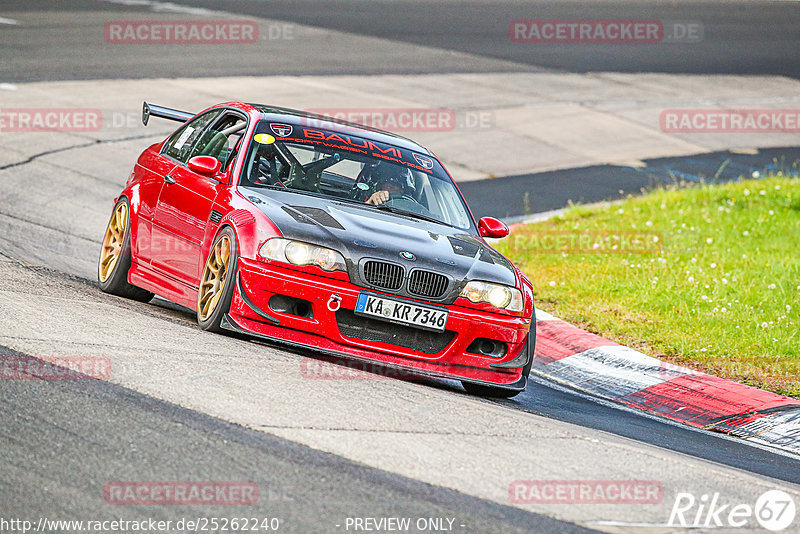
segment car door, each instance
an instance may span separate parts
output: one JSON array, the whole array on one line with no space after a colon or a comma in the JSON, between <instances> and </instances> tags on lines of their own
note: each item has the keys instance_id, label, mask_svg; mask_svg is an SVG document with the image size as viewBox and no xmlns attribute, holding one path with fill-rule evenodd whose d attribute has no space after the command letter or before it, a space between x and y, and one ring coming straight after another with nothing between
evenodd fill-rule
<instances>
[{"instance_id":1,"label":"car door","mask_svg":"<svg viewBox=\"0 0 800 534\"><path fill-rule=\"evenodd\" d=\"M230 135L225 131L235 122L247 122L244 117L232 112L224 112L207 118L204 123L197 124L191 132L185 135L185 143L172 152L177 164L164 179L156 210L153 228L153 249L152 264L158 270L194 288L198 287L199 283L202 244L215 199L227 186L221 173L216 177L205 176L188 169L187 161L197 155L208 155L218 158L224 168L230 153ZM183 150L188 144L190 149Z\"/></svg>"},{"instance_id":2,"label":"car door","mask_svg":"<svg viewBox=\"0 0 800 534\"><path fill-rule=\"evenodd\" d=\"M159 151L158 145L153 145L141 155L134 168L133 177L136 187L132 189L131 205L137 205L138 215L135 220L137 225L131 241L132 257L138 264L150 265L151 261L152 228L158 201L164 182L164 176L170 173L176 165L174 160L164 157Z\"/></svg>"}]
</instances>

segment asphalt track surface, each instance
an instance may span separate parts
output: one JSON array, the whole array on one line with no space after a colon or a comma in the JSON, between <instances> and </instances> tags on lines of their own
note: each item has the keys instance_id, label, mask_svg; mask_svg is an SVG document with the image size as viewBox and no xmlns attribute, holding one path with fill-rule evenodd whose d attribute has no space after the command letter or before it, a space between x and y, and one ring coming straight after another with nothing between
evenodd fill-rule
<instances>
[{"instance_id":1,"label":"asphalt track surface","mask_svg":"<svg viewBox=\"0 0 800 534\"><path fill-rule=\"evenodd\" d=\"M0 470L0 500L4 517L87 517L108 515L109 508L102 498L102 487L107 480L246 479L258 481L262 497L253 515L283 517L295 532L334 532L336 521L353 516L457 517L472 532L580 532L575 525L384 470L183 407L129 387L94 380L49 382L11 381L0 382ZM601 52L579 57L568 48L554 49L538 55L510 48L493 35L483 40L490 22L506 34L508 19L541 17L596 18L624 11L625 18L660 17L702 19L709 37L720 12L717 4L692 4L677 17L664 6L565 2L540 5L530 16L530 6L483 3L470 4L470 9L434 9L426 2L316 4L313 10L296 3L228 2L226 10L415 43L502 59L504 68L600 69L659 70L670 72L734 72L798 74L798 55L784 52L798 41L796 26L787 24L797 9L792 3L739 4L723 25L729 32L724 44L695 50L681 61L679 53L637 49L627 58ZM707 461L733 480L739 472L762 478L768 484L800 484L800 460L721 436L680 426L616 407L585 395L533 379L525 393L509 401L476 401L512 416L519 413L575 425L591 439L613 438L634 452L675 451L668 459L679 466L685 457ZM47 46L19 34L9 41L16 48L14 57L0 66L0 81L169 76L176 66L168 58L124 57L112 62L97 62L87 69L76 44L48 57ZM160 301L148 305L122 302L103 295L80 273L23 267L35 271L39 280L26 300L32 301L67 287L81 298L119 306L149 319L156 332L176 323L190 328L193 314ZM53 255L36 255L25 249L22 235L43 236L41 244L55 249L75 236L7 215L23 197L0 196L3 229L14 227L14 234L0 235L0 251L9 265L34 263L48 267L59 264ZM179 67L183 76L260 73L264 70L232 61L213 68L189 58ZM125 507L126 518L211 515L215 510ZM297 55L285 69L319 73L335 71L330 58L316 57L297 67ZM434 398L441 393L456 402L465 397L459 386L444 380L425 384ZM87 2L51 17L50 24L61 27L97 5ZM354 67L353 72L386 72L391 62L379 54ZM93 240L81 238L66 254L95 256L100 236ZM7 169L8 177L41 183L26 163ZM546 203L533 205L535 211L563 206L565 191L557 191ZM634 171L619 188L629 191L650 183ZM399 72L432 72L437 67L405 61ZM8 2L2 8L17 11L41 9L45 4ZM108 207L104 184L85 198ZM476 68L477 62L457 60L448 65L452 70ZM578 200L604 200L615 193L604 189ZM774 42L762 41L764 27L776 27ZM35 317L35 327L47 331L48 317ZM405 382L391 381L393 391L405 392ZM535 442L520 443L534 454L540 451ZM665 169L671 162L648 162L648 167ZM598 461L592 458L573 458L577 466ZM406 17L387 17L378 9L389 9ZM236 349L238 340L221 340L226 348ZM466 194L483 194L478 181ZM22 354L0 346L0 356ZM280 348L280 353L291 359L300 355ZM6 319L17 310L2 309ZM406 32L411 20L417 33ZM709 163L725 156L709 155ZM24 69L14 62L26 58Z\"/></svg>"},{"instance_id":2,"label":"asphalt track surface","mask_svg":"<svg viewBox=\"0 0 800 534\"><path fill-rule=\"evenodd\" d=\"M115 14L124 13L132 19L147 18L148 2L74 0L61 2L7 0L2 5L3 11L31 15L19 26L0 26L4 41L0 80L7 82L50 80L289 74L360 74L523 71L546 70L577 72L602 71L725 74L769 74L800 77L800 4L793 2L732 1L728 2L581 1L503 2L492 0L461 2L439 2L428 0L314 2L306 0L247 0L175 2L187 6L201 6L245 17L257 17L343 32L344 39L333 39L294 28L293 39L269 38L270 26L262 27L265 49L239 50L234 58L222 47L189 48L155 49L147 45L124 47L108 44L86 29L89 22L82 14L107 12L110 20L120 20ZM637 19L700 22L704 29L700 42L641 44L535 44L513 43L509 40L509 23L517 19ZM173 18L183 21L193 16L178 12ZM272 26L274 35L280 35L280 26ZM169 11L159 10L159 16L171 16Z\"/></svg>"},{"instance_id":3,"label":"asphalt track surface","mask_svg":"<svg viewBox=\"0 0 800 534\"><path fill-rule=\"evenodd\" d=\"M207 480L256 482L259 489L258 503L247 508L246 517L278 518L288 532L331 532L349 517L455 517L473 532L592 532L583 528L537 514L497 504L368 467L261 432L235 425L99 380L5 382L0 390L0 436L9 445L0 449L0 460L3 464L2 516L28 519L69 517L106 518L109 509L104 499L101 482L119 480ZM119 513L125 520L174 520L201 516L196 506L178 506L156 509L144 506ZM27 356L0 346L0 356ZM67 417L61 417L64 407L69 407ZM206 517L215 508L204 508Z\"/></svg>"},{"instance_id":4,"label":"asphalt track surface","mask_svg":"<svg viewBox=\"0 0 800 534\"><path fill-rule=\"evenodd\" d=\"M787 175L797 175L797 164L800 160L800 148L796 147L760 149L757 154L744 154L725 151L687 156L644 160L642 167L626 167L614 165L602 165L466 182L459 185L476 218L491 216L519 221L532 214L556 210L573 203L590 203L615 200L656 187L680 184L719 183L758 173L781 172Z\"/></svg>"},{"instance_id":5,"label":"asphalt track surface","mask_svg":"<svg viewBox=\"0 0 800 534\"><path fill-rule=\"evenodd\" d=\"M800 9L796 2L735 1L731 2L577 1L511 2L486 1L454 2L435 2L428 0L404 0L389 2L366 2L350 0L320 4L309 0L262 1L258 0L233 0L224 4L227 11L311 25L341 31L467 53L543 68L575 72L604 71L632 72L772 74L800 77L800 57L797 53L800 31L796 23ZM536 20L613 19L632 20L637 19L701 23L704 31L699 42L676 42L663 45L641 44L596 45L511 43L509 39L509 23L514 20ZM219 4L205 0L194 4L212 7Z\"/></svg>"},{"instance_id":6,"label":"asphalt track surface","mask_svg":"<svg viewBox=\"0 0 800 534\"><path fill-rule=\"evenodd\" d=\"M3 477L0 483L4 517L79 519L108 518L109 506L103 499L103 485L112 480L247 480L258 484L260 496L257 505L247 508L247 516L278 517L289 532L331 532L348 517L455 517L467 532L582 532L587 530L554 519L393 474L167 402L126 387L99 380L30 381L3 380L0 390L0 431ZM479 402L513 412L519 411L576 425L602 440L605 432L628 440L634 449L646 444L790 483L800 484L798 459L764 450L720 435L667 423L534 378L525 392L512 400ZM118 305L156 320L154 325L174 323L191 329L195 314L159 299L150 304L127 302L99 293L92 282L47 269L27 267L39 284L18 291L58 295ZM171 506L167 507L112 507L113 514L128 520L231 516L223 507ZM422 381L422 388L462 397L460 386L447 380ZM26 354L0 346L0 357L35 357L36 351ZM312 357L322 362L341 362L320 354ZM309 354L288 349L285 354L298 358ZM528 448L536 455L534 443L519 443ZM187 377L176 371L174 379L179 382ZM392 385L403 391L403 381ZM275 409L265 400L264 410ZM211 368L195 371L214 373Z\"/></svg>"}]
</instances>

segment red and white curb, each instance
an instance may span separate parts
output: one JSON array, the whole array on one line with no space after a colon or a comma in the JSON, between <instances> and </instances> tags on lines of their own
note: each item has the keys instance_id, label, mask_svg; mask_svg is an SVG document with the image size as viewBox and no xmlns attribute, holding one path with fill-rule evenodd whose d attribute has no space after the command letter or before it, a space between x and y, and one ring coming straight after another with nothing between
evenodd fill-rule
<instances>
[{"instance_id":1,"label":"red and white curb","mask_svg":"<svg viewBox=\"0 0 800 534\"><path fill-rule=\"evenodd\" d=\"M696 427L724 433L800 455L800 400L765 391L735 382L667 363L578 328L543 311L536 309L537 342L532 372L547 379L638 409Z\"/></svg>"}]
</instances>

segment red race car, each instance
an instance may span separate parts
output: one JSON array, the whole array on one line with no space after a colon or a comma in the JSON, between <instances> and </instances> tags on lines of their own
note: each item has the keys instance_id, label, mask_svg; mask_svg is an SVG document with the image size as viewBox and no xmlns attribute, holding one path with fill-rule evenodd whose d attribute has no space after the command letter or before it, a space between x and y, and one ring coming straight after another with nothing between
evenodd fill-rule
<instances>
[{"instance_id":1,"label":"red race car","mask_svg":"<svg viewBox=\"0 0 800 534\"><path fill-rule=\"evenodd\" d=\"M150 146L140 155L115 206L103 240L98 269L99 284L104 292L148 302L156 294L195 311L201 329L237 332L366 361L422 375L460 380L469 393L507 398L524 390L534 354L535 327L532 285L525 275L484 241L509 235L507 225L486 216L476 224L453 179L430 151L408 139L393 134L295 110L242 103L222 103L196 115L144 103L143 124L153 115L184 123L164 141Z\"/></svg>"}]
</instances>

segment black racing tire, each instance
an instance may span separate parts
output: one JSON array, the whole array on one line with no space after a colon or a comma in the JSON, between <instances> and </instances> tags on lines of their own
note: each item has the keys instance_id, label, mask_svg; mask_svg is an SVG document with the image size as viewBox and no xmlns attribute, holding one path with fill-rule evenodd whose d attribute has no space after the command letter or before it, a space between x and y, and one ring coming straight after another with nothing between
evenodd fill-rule
<instances>
[{"instance_id":1,"label":"black racing tire","mask_svg":"<svg viewBox=\"0 0 800 534\"><path fill-rule=\"evenodd\" d=\"M206 259L200 281L200 287L198 291L197 321L201 329L217 333L226 333L221 326L221 322L225 314L229 312L238 274L238 246L235 233L231 227L225 226L218 232L213 241ZM205 297L204 288L208 288L209 281L209 275L213 274L211 267L211 263L215 262L214 256L217 252L217 247L223 240L227 240L230 246L229 256L228 256L219 297L212 310L204 311Z\"/></svg>"},{"instance_id":2,"label":"black racing tire","mask_svg":"<svg viewBox=\"0 0 800 534\"><path fill-rule=\"evenodd\" d=\"M501 398L511 398L521 393L525 388L521 390L515 390L501 387L478 384L466 381L462 381L462 385L469 394L482 397ZM526 383L531 370L534 358L536 338L535 314L532 322L528 340L523 350L529 350L530 358L523 368L521 376L525 378Z\"/></svg>"},{"instance_id":3,"label":"black racing tire","mask_svg":"<svg viewBox=\"0 0 800 534\"><path fill-rule=\"evenodd\" d=\"M148 302L154 297L153 293L128 283L128 275L131 265L131 239L130 208L127 198L122 197L115 206L107 227L98 261L98 283L101 290L106 293L142 302ZM125 216L124 228L120 228L120 215L123 211ZM121 247L119 241L119 235L120 231L122 235Z\"/></svg>"}]
</instances>

